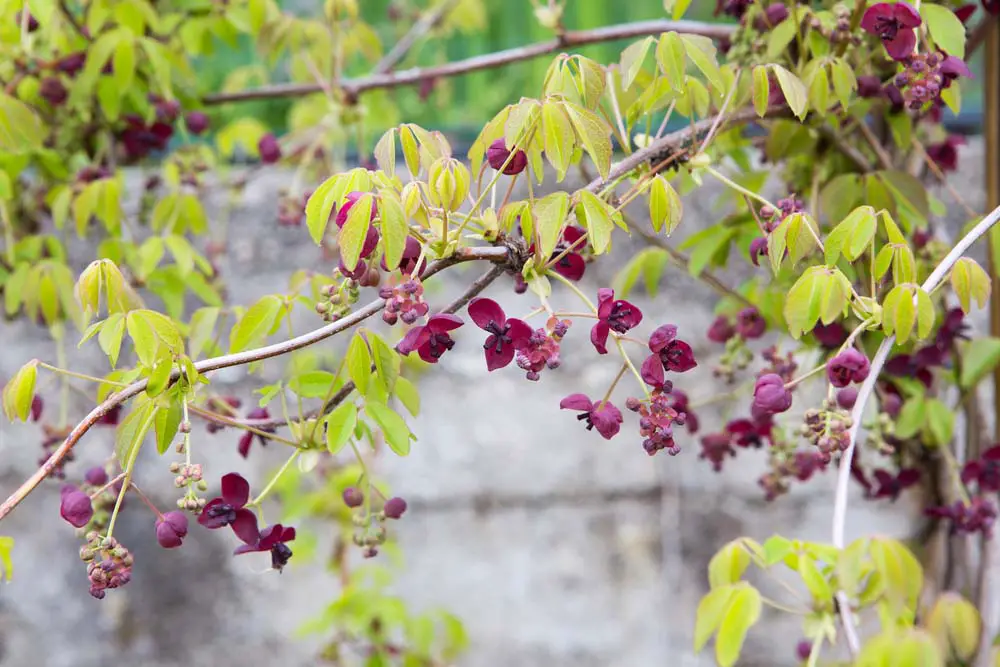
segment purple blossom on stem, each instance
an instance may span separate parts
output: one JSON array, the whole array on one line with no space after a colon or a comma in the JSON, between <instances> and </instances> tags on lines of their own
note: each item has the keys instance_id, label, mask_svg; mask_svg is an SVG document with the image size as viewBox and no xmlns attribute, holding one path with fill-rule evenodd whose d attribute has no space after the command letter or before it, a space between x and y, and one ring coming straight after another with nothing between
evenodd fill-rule
<instances>
[{"instance_id":1,"label":"purple blossom on stem","mask_svg":"<svg viewBox=\"0 0 1000 667\"><path fill-rule=\"evenodd\" d=\"M622 334L637 326L642 320L643 315L639 308L625 300L615 300L613 289L602 288L598 290L598 322L592 327L590 337L592 343L599 354L607 354L607 340L611 331Z\"/></svg>"},{"instance_id":2,"label":"purple blossom on stem","mask_svg":"<svg viewBox=\"0 0 1000 667\"><path fill-rule=\"evenodd\" d=\"M165 548L175 548L181 546L182 542L188 531L188 519L186 514L181 511L171 511L158 518L155 525L155 532L158 543Z\"/></svg>"},{"instance_id":3,"label":"purple blossom on stem","mask_svg":"<svg viewBox=\"0 0 1000 667\"><path fill-rule=\"evenodd\" d=\"M396 346L397 351L404 356L416 351L421 359L428 363L436 363L445 352L453 348L455 343L448 332L461 327L464 323L459 317L449 314L435 314L430 317L425 325L412 327Z\"/></svg>"},{"instance_id":4,"label":"purple blossom on stem","mask_svg":"<svg viewBox=\"0 0 1000 667\"><path fill-rule=\"evenodd\" d=\"M217 529L226 526L231 526L235 534L245 542L252 542L257 531L256 517L246 506L249 500L250 485L240 474L230 473L222 477L221 484L222 492L221 496L210 500L203 509L198 519L198 523L210 529Z\"/></svg>"},{"instance_id":5,"label":"purple blossom on stem","mask_svg":"<svg viewBox=\"0 0 1000 667\"><path fill-rule=\"evenodd\" d=\"M829 361L826 371L828 379L834 387L843 388L853 382L860 383L866 379L869 373L870 365L868 358L861 352L853 348L848 348Z\"/></svg>"},{"instance_id":6,"label":"purple blossom on stem","mask_svg":"<svg viewBox=\"0 0 1000 667\"><path fill-rule=\"evenodd\" d=\"M967 462L962 470L961 477L963 484L969 484L974 481L976 482L980 493L995 493L1000 491L1000 445L994 445L983 452L979 459Z\"/></svg>"},{"instance_id":7,"label":"purple blossom on stem","mask_svg":"<svg viewBox=\"0 0 1000 667\"><path fill-rule=\"evenodd\" d=\"M511 153L507 148L503 138L499 138L490 144L486 152L487 161L492 169L499 171L502 167L504 174L512 176L521 173L527 167L527 156L523 150L517 150L510 162L503 167Z\"/></svg>"},{"instance_id":8,"label":"purple blossom on stem","mask_svg":"<svg viewBox=\"0 0 1000 667\"><path fill-rule=\"evenodd\" d=\"M258 532L255 516L251 514L253 521L252 531L248 528L245 534L237 534L246 543L234 550L234 555L256 552L271 552L272 568L280 572L294 554L286 543L294 540L296 536L296 531L294 527L286 527L281 524L274 524Z\"/></svg>"},{"instance_id":9,"label":"purple blossom on stem","mask_svg":"<svg viewBox=\"0 0 1000 667\"><path fill-rule=\"evenodd\" d=\"M75 527L80 528L87 525L90 521L94 513L90 497L75 486L65 485L61 490L60 513L61 517Z\"/></svg>"},{"instance_id":10,"label":"purple blossom on stem","mask_svg":"<svg viewBox=\"0 0 1000 667\"><path fill-rule=\"evenodd\" d=\"M655 387L661 387L664 383L664 371L668 371L681 373L693 369L697 364L690 345L676 337L677 333L677 326L667 324L658 328L651 334L648 345L653 354L644 361L641 368L641 375L644 381Z\"/></svg>"},{"instance_id":11,"label":"purple blossom on stem","mask_svg":"<svg viewBox=\"0 0 1000 667\"><path fill-rule=\"evenodd\" d=\"M912 6L905 2L888 3L882 2L869 6L862 18L861 27L867 32L880 38L890 57L898 61L904 60L911 55L916 44L916 37L914 29L920 26L922 22L920 15Z\"/></svg>"},{"instance_id":12,"label":"purple blossom on stem","mask_svg":"<svg viewBox=\"0 0 1000 667\"><path fill-rule=\"evenodd\" d=\"M596 428L602 437L609 440L617 434L623 421L623 417L619 409L610 402L592 402L586 395L578 393L565 397L560 403L560 408L581 411L577 419L585 422L588 431Z\"/></svg>"},{"instance_id":13,"label":"purple blossom on stem","mask_svg":"<svg viewBox=\"0 0 1000 667\"><path fill-rule=\"evenodd\" d=\"M524 321L514 318L508 318L499 304L489 298L477 298L470 302L468 308L469 316L478 326L489 334L483 346L488 370L492 371L509 365L514 358L516 351L527 348L532 332L531 327Z\"/></svg>"},{"instance_id":14,"label":"purple blossom on stem","mask_svg":"<svg viewBox=\"0 0 1000 667\"><path fill-rule=\"evenodd\" d=\"M763 375L757 379L754 390L754 395L751 412L755 420L766 416L784 412L790 408L792 403L792 396L790 391L785 388L783 379L778 375L772 373Z\"/></svg>"},{"instance_id":15,"label":"purple blossom on stem","mask_svg":"<svg viewBox=\"0 0 1000 667\"><path fill-rule=\"evenodd\" d=\"M884 469L876 469L872 473L876 483L868 491L868 497L875 499L888 498L892 501L896 501L903 490L918 483L921 476L919 469L908 468L901 470L895 475Z\"/></svg>"},{"instance_id":16,"label":"purple blossom on stem","mask_svg":"<svg viewBox=\"0 0 1000 667\"><path fill-rule=\"evenodd\" d=\"M238 452L242 458L247 458L254 439L258 440L262 446L266 446L268 441L263 435L249 431L244 431L240 438L238 445ZM270 415L268 410L262 407L258 407L248 412L246 416L247 420L256 420L269 419ZM256 429L263 432L270 433L276 432L273 427L263 427Z\"/></svg>"}]
</instances>

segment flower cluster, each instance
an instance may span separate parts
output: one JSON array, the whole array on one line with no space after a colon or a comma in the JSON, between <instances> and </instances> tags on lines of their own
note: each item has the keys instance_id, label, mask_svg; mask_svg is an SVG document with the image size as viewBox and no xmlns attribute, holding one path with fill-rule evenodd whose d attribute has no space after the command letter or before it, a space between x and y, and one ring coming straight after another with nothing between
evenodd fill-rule
<instances>
[{"instance_id":1,"label":"flower cluster","mask_svg":"<svg viewBox=\"0 0 1000 667\"><path fill-rule=\"evenodd\" d=\"M371 512L369 508L365 507L365 497L363 492L356 487L349 487L342 492L343 501L348 508L358 511L352 512L352 523L359 529L353 536L354 545L364 548L363 554L365 558L372 558L378 554L378 547L386 541L387 533L383 524L387 519L394 520L400 520L408 507L407 502L402 497L393 497L386 500L380 512Z\"/></svg>"},{"instance_id":2,"label":"flower cluster","mask_svg":"<svg viewBox=\"0 0 1000 667\"><path fill-rule=\"evenodd\" d=\"M833 453L846 450L850 443L849 431L852 424L852 420L849 413L825 402L822 410L812 409L806 411L802 428L802 434L813 446L817 447L824 463L830 463Z\"/></svg>"},{"instance_id":3,"label":"flower cluster","mask_svg":"<svg viewBox=\"0 0 1000 667\"><path fill-rule=\"evenodd\" d=\"M560 366L560 345L571 324L570 320L558 320L551 317L545 328L539 328L534 331L529 338L526 345L517 351L516 362L519 368L526 371L527 380L536 381L540 380L540 372L546 368L553 370Z\"/></svg>"},{"instance_id":4,"label":"flower cluster","mask_svg":"<svg viewBox=\"0 0 1000 667\"><path fill-rule=\"evenodd\" d=\"M894 3L881 2L869 6L862 17L861 28L880 39L888 54L894 60L901 61L911 57L917 40L914 29L923 24L920 15L910 4L901 1Z\"/></svg>"},{"instance_id":5,"label":"flower cluster","mask_svg":"<svg viewBox=\"0 0 1000 667\"><path fill-rule=\"evenodd\" d=\"M925 509L925 515L934 518L950 520L951 524L951 530L953 534L970 534L978 532L988 539L992 537L992 529L997 517L997 507L993 501L981 496L973 498L968 504L960 500L950 505L929 507Z\"/></svg>"},{"instance_id":6,"label":"flower cluster","mask_svg":"<svg viewBox=\"0 0 1000 667\"><path fill-rule=\"evenodd\" d=\"M639 413L639 434L644 438L642 444L647 454L651 456L662 450L673 456L679 454L681 450L674 440L673 433L673 425L683 426L686 422L686 414L681 407L686 403L686 399L680 403L671 399L672 383L668 381L660 387L653 390L648 401L629 402L626 406Z\"/></svg>"},{"instance_id":7,"label":"flower cluster","mask_svg":"<svg viewBox=\"0 0 1000 667\"><path fill-rule=\"evenodd\" d=\"M970 78L972 74L964 61L957 57L936 53L913 54L906 57L903 61L905 69L895 77L894 84L901 92L904 101L910 109L920 109L926 104L939 98L942 90L948 87L960 77Z\"/></svg>"},{"instance_id":8,"label":"flower cluster","mask_svg":"<svg viewBox=\"0 0 1000 667\"><path fill-rule=\"evenodd\" d=\"M103 537L96 531L92 531L86 535L87 544L79 550L81 559L89 565L87 569L90 586L89 594L98 599L104 599L107 590L119 588L127 584L130 580L134 558L127 548L122 545L114 537Z\"/></svg>"},{"instance_id":9,"label":"flower cluster","mask_svg":"<svg viewBox=\"0 0 1000 667\"><path fill-rule=\"evenodd\" d=\"M400 319L407 324L413 324L421 317L425 316L429 309L428 304L423 300L424 288L419 278L409 278L401 282L393 278L389 285L382 287L379 292L379 297L385 300L385 308L381 318L388 324L393 325Z\"/></svg>"}]
</instances>

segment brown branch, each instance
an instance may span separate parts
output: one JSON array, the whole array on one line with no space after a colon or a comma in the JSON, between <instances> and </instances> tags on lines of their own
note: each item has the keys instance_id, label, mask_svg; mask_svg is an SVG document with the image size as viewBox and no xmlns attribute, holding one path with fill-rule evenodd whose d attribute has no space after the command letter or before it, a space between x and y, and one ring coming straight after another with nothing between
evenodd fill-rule
<instances>
[{"instance_id":1,"label":"brown branch","mask_svg":"<svg viewBox=\"0 0 1000 667\"><path fill-rule=\"evenodd\" d=\"M383 56L373 69L373 74L384 74L393 70L412 48L416 41L437 26L454 8L458 4L458 0L442 0L437 6L432 9L413 25L409 31L398 41L388 53Z\"/></svg>"},{"instance_id":2,"label":"brown branch","mask_svg":"<svg viewBox=\"0 0 1000 667\"><path fill-rule=\"evenodd\" d=\"M385 305L384 300L379 299L334 322L290 340L259 348L199 361L193 365L201 373L228 367L243 365L283 355L312 345L347 330L381 311ZM79 423L74 427L65 440L35 472L13 493L0 505L0 520L7 516L16 506L59 466L86 432L110 410L145 390L149 380L143 378L109 397L95 408ZM478 247L461 249L452 257L435 262L426 269L423 277L429 277L457 263L476 260L487 260L500 263L507 261L509 250L503 247ZM170 381L175 381L181 372L174 369Z\"/></svg>"},{"instance_id":3,"label":"brown branch","mask_svg":"<svg viewBox=\"0 0 1000 667\"><path fill-rule=\"evenodd\" d=\"M340 87L348 98L353 98L366 91L419 84L426 79L445 78L498 67L547 55L559 50L591 44L632 38L672 31L705 36L718 39L732 35L733 26L684 21L651 20L602 27L590 30L570 31L555 39L530 45L526 45L433 67L413 68L399 72L378 74L361 78L342 80ZM316 83L288 83L206 96L202 102L207 105L282 97L295 97L319 92L323 89Z\"/></svg>"}]
</instances>

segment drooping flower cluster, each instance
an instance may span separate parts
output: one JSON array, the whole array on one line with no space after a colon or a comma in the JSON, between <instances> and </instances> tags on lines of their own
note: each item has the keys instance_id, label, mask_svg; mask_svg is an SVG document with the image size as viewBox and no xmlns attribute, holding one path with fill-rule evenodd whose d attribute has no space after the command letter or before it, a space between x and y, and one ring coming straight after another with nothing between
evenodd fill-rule
<instances>
[{"instance_id":1,"label":"drooping flower cluster","mask_svg":"<svg viewBox=\"0 0 1000 667\"><path fill-rule=\"evenodd\" d=\"M380 512L376 512L364 507L365 501L365 494L356 487L349 487L342 492L343 501L348 508L355 510L351 516L352 522L359 530L354 533L353 538L354 544L364 549L363 554L365 558L372 558L378 554L378 547L386 541L387 533L384 524L387 519L400 520L408 508L407 502L402 497L392 497L385 501Z\"/></svg>"},{"instance_id":2,"label":"drooping flower cluster","mask_svg":"<svg viewBox=\"0 0 1000 667\"><path fill-rule=\"evenodd\" d=\"M385 308L381 317L387 324L394 325L399 318L406 324L413 324L421 317L426 316L430 306L423 300L424 288L422 282L417 278L409 278L400 282L394 276L389 285L382 287L379 291L379 297L385 300Z\"/></svg>"},{"instance_id":3,"label":"drooping flower cluster","mask_svg":"<svg viewBox=\"0 0 1000 667\"><path fill-rule=\"evenodd\" d=\"M668 381L660 387L653 390L648 401L639 401L636 410L639 414L639 434L644 438L642 444L647 454L651 456L662 450L673 456L678 455L682 449L674 442L673 425L684 426L687 413L677 409L677 403L671 399L672 383Z\"/></svg>"},{"instance_id":4,"label":"drooping flower cluster","mask_svg":"<svg viewBox=\"0 0 1000 667\"><path fill-rule=\"evenodd\" d=\"M86 536L87 544L79 550L81 559L88 564L88 577L90 584L90 594L97 599L104 599L107 589L114 589L122 587L130 581L134 558L127 548L122 545L113 537L103 537L96 531L92 531Z\"/></svg>"},{"instance_id":5,"label":"drooping flower cluster","mask_svg":"<svg viewBox=\"0 0 1000 667\"><path fill-rule=\"evenodd\" d=\"M527 380L538 381L542 370L546 368L553 370L560 366L560 343L566 334L571 323L567 320L557 320L551 318L546 328L538 328L532 333L524 347L517 351L516 360L517 365L526 372Z\"/></svg>"},{"instance_id":6,"label":"drooping flower cluster","mask_svg":"<svg viewBox=\"0 0 1000 667\"><path fill-rule=\"evenodd\" d=\"M950 521L952 534L970 534L978 532L988 539L992 537L993 527L997 517L997 506L992 500L981 496L976 496L967 504L960 500L946 506L933 506L925 509L925 515L931 517Z\"/></svg>"},{"instance_id":7,"label":"drooping flower cluster","mask_svg":"<svg viewBox=\"0 0 1000 667\"><path fill-rule=\"evenodd\" d=\"M607 340L612 331L619 334L624 334L641 323L643 315L639 308L627 301L614 299L614 290L601 288L598 292L598 322L592 327L590 337L592 343L599 354L607 354Z\"/></svg>"},{"instance_id":8,"label":"drooping flower cluster","mask_svg":"<svg viewBox=\"0 0 1000 667\"><path fill-rule=\"evenodd\" d=\"M982 452L981 456L977 459L969 461L964 465L961 474L962 482L967 485L975 481L979 493L995 493L1000 492L1000 445L995 445Z\"/></svg>"},{"instance_id":9,"label":"drooping flower cluster","mask_svg":"<svg viewBox=\"0 0 1000 667\"><path fill-rule=\"evenodd\" d=\"M802 428L802 434L813 445L818 448L824 463L829 463L834 453L846 450L850 443L849 431L853 420L849 414L837 407L825 402L822 410L812 409L806 411Z\"/></svg>"},{"instance_id":10,"label":"drooping flower cluster","mask_svg":"<svg viewBox=\"0 0 1000 667\"><path fill-rule=\"evenodd\" d=\"M912 54L903 60L905 69L895 77L894 84L901 93L904 102L910 109L921 109L925 104L939 100L942 90L947 88L957 79L961 77L969 78L973 75L963 60L954 56L936 53Z\"/></svg>"}]
</instances>

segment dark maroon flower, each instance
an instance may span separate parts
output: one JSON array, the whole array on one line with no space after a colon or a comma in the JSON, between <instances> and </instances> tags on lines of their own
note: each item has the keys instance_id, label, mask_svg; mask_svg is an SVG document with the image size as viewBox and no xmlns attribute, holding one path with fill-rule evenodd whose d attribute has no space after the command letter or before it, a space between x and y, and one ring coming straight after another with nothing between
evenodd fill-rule
<instances>
[{"instance_id":1,"label":"dark maroon flower","mask_svg":"<svg viewBox=\"0 0 1000 667\"><path fill-rule=\"evenodd\" d=\"M756 237L751 243L749 249L749 253L751 261L755 266L759 266L760 258L762 257L766 257L768 252L768 243L766 237Z\"/></svg>"},{"instance_id":2,"label":"dark maroon flower","mask_svg":"<svg viewBox=\"0 0 1000 667\"><path fill-rule=\"evenodd\" d=\"M492 371L509 365L514 358L516 350L526 348L533 331L527 323L519 319L507 317L500 305L491 299L485 298L476 298L469 303L468 314L478 327L490 334L483 345L488 370Z\"/></svg>"},{"instance_id":3,"label":"dark maroon flower","mask_svg":"<svg viewBox=\"0 0 1000 667\"><path fill-rule=\"evenodd\" d=\"M742 18L747 9L753 4L753 0L717 0L716 8L714 14L716 17L720 14L724 14L732 17L738 19Z\"/></svg>"},{"instance_id":4,"label":"dark maroon flower","mask_svg":"<svg viewBox=\"0 0 1000 667\"><path fill-rule=\"evenodd\" d=\"M776 2L767 6L765 10L754 19L753 26L756 30L763 32L773 28L788 18L789 14L788 10L783 3Z\"/></svg>"},{"instance_id":5,"label":"dark maroon flower","mask_svg":"<svg viewBox=\"0 0 1000 667\"><path fill-rule=\"evenodd\" d=\"M689 398L686 393L678 389L671 388L668 399L668 404L675 412L684 414L684 424L690 434L697 434L700 424L697 414L693 411L689 404Z\"/></svg>"},{"instance_id":6,"label":"dark maroon flower","mask_svg":"<svg viewBox=\"0 0 1000 667\"><path fill-rule=\"evenodd\" d=\"M504 169L504 163L507 162L510 152L506 147L504 139L500 138L491 143L486 152L487 161L494 170L499 170L503 168L503 173L507 175L515 175L521 173L527 167L527 157L523 150L518 150Z\"/></svg>"},{"instance_id":7,"label":"dark maroon flower","mask_svg":"<svg viewBox=\"0 0 1000 667\"><path fill-rule=\"evenodd\" d=\"M31 421L36 422L40 419L44 408L44 401L39 395L33 396L30 408L30 415Z\"/></svg>"},{"instance_id":8,"label":"dark maroon flower","mask_svg":"<svg viewBox=\"0 0 1000 667\"><path fill-rule=\"evenodd\" d=\"M387 518L396 520L400 519L407 509L407 503L403 498L397 497L392 497L383 505L383 512Z\"/></svg>"},{"instance_id":9,"label":"dark maroon flower","mask_svg":"<svg viewBox=\"0 0 1000 667\"><path fill-rule=\"evenodd\" d=\"M746 340L759 338L765 333L767 325L765 320L758 310L752 307L749 307L742 310L737 314L736 329L737 333Z\"/></svg>"},{"instance_id":10,"label":"dark maroon flower","mask_svg":"<svg viewBox=\"0 0 1000 667\"><path fill-rule=\"evenodd\" d=\"M436 314L428 318L427 324L411 328L396 347L397 351L405 356L416 350L422 360L428 363L436 363L445 352L453 348L455 343L448 333L464 324L459 317L449 314Z\"/></svg>"},{"instance_id":11,"label":"dark maroon flower","mask_svg":"<svg viewBox=\"0 0 1000 667\"><path fill-rule=\"evenodd\" d=\"M364 495L357 487L349 487L343 491L342 497L346 505L351 508L356 508L360 506L364 503Z\"/></svg>"},{"instance_id":12,"label":"dark maroon flower","mask_svg":"<svg viewBox=\"0 0 1000 667\"><path fill-rule=\"evenodd\" d=\"M814 327L812 333L823 348L830 349L835 349L840 347L847 339L850 333L838 322L833 322L827 325L818 324Z\"/></svg>"},{"instance_id":13,"label":"dark maroon flower","mask_svg":"<svg viewBox=\"0 0 1000 667\"><path fill-rule=\"evenodd\" d=\"M166 123L171 124L176 120L180 113L181 109L181 104L176 100L168 100L154 96L152 99L155 105L157 119Z\"/></svg>"},{"instance_id":14,"label":"dark maroon flower","mask_svg":"<svg viewBox=\"0 0 1000 667\"><path fill-rule=\"evenodd\" d=\"M966 141L963 137L956 135L949 135L945 141L934 144L928 145L926 149L927 154L942 171L947 172L957 170L958 164L958 146L965 145Z\"/></svg>"},{"instance_id":15,"label":"dark maroon flower","mask_svg":"<svg viewBox=\"0 0 1000 667\"><path fill-rule=\"evenodd\" d=\"M152 151L158 151L166 149L174 129L166 123L156 122L147 126L143 119L134 115L129 115L125 117L126 127L120 135L128 160L138 160L145 157Z\"/></svg>"},{"instance_id":16,"label":"dark maroon flower","mask_svg":"<svg viewBox=\"0 0 1000 667\"><path fill-rule=\"evenodd\" d=\"M849 348L837 355L829 361L826 371L828 379L834 387L842 388L853 382L862 383L869 375L870 365L868 358L861 352L853 348Z\"/></svg>"},{"instance_id":17,"label":"dark maroon flower","mask_svg":"<svg viewBox=\"0 0 1000 667\"><path fill-rule=\"evenodd\" d=\"M955 534L965 534L980 532L987 538L992 537L992 529L997 516L997 507L991 500L981 496L977 496L967 505L960 500L949 506L935 506L926 508L924 512L927 516L943 519L948 519L951 523L951 531Z\"/></svg>"},{"instance_id":18,"label":"dark maroon flower","mask_svg":"<svg viewBox=\"0 0 1000 667\"><path fill-rule=\"evenodd\" d=\"M273 164L280 160L282 155L281 148L275 136L271 133L267 133L258 141L258 150L261 161L265 164Z\"/></svg>"},{"instance_id":19,"label":"dark maroon flower","mask_svg":"<svg viewBox=\"0 0 1000 667\"><path fill-rule=\"evenodd\" d=\"M969 484L973 481L977 482L979 493L995 493L1000 491L1000 445L994 445L982 453L980 459L967 462L963 468L961 475L962 483Z\"/></svg>"},{"instance_id":20,"label":"dark maroon flower","mask_svg":"<svg viewBox=\"0 0 1000 667\"><path fill-rule=\"evenodd\" d=\"M208 502L199 516L198 523L210 529L217 529L226 526L232 526L234 532L245 542L252 542L257 530L256 518L252 511L246 509L246 505L249 500L250 485L240 474L230 473L223 476L221 481L222 495Z\"/></svg>"},{"instance_id":21,"label":"dark maroon flower","mask_svg":"<svg viewBox=\"0 0 1000 667\"><path fill-rule=\"evenodd\" d=\"M857 78L858 89L857 90L858 96L862 98L873 98L880 97L883 93L882 81L878 76L872 75L864 75Z\"/></svg>"},{"instance_id":22,"label":"dark maroon flower","mask_svg":"<svg viewBox=\"0 0 1000 667\"><path fill-rule=\"evenodd\" d=\"M707 333L707 337L710 341L718 343L725 343L736 334L736 330L728 317L723 315L719 315L710 326Z\"/></svg>"},{"instance_id":23,"label":"dark maroon flower","mask_svg":"<svg viewBox=\"0 0 1000 667\"><path fill-rule=\"evenodd\" d=\"M653 354L642 363L641 374L644 381L655 387L661 387L664 383L664 371L679 372L685 372L697 366L690 344L676 338L677 328L673 325L663 325L655 330L650 337L648 345Z\"/></svg>"},{"instance_id":24,"label":"dark maroon flower","mask_svg":"<svg viewBox=\"0 0 1000 667\"><path fill-rule=\"evenodd\" d=\"M274 524L258 532L255 517L251 514L253 521L253 531L239 537L246 543L234 550L234 555L255 552L271 552L272 568L280 572L290 559L293 553L286 543L294 540L296 536L296 531L294 527L285 527L281 524Z\"/></svg>"},{"instance_id":25,"label":"dark maroon flower","mask_svg":"<svg viewBox=\"0 0 1000 667\"><path fill-rule=\"evenodd\" d=\"M790 391L785 388L783 379L778 375L772 373L763 375L757 379L754 390L754 396L751 409L751 413L755 420L766 416L784 412L790 408L792 403L792 396Z\"/></svg>"},{"instance_id":26,"label":"dark maroon flower","mask_svg":"<svg viewBox=\"0 0 1000 667\"><path fill-rule=\"evenodd\" d=\"M727 433L713 433L703 436L701 440L702 451L699 455L699 458L708 460L712 465L713 470L717 472L721 471L724 460L728 457L735 457L736 451L732 446L732 436Z\"/></svg>"},{"instance_id":27,"label":"dark maroon flower","mask_svg":"<svg viewBox=\"0 0 1000 667\"><path fill-rule=\"evenodd\" d=\"M965 25L974 13L977 5L970 3L954 9L955 16Z\"/></svg>"},{"instance_id":28,"label":"dark maroon flower","mask_svg":"<svg viewBox=\"0 0 1000 667\"><path fill-rule=\"evenodd\" d=\"M39 94L52 106L59 106L64 103L68 96L68 91L60 79L55 77L48 77L41 82Z\"/></svg>"},{"instance_id":29,"label":"dark maroon flower","mask_svg":"<svg viewBox=\"0 0 1000 667\"><path fill-rule=\"evenodd\" d=\"M856 402L858 393L857 387L846 387L839 390L836 394L836 401L838 406L846 410L851 410Z\"/></svg>"},{"instance_id":30,"label":"dark maroon flower","mask_svg":"<svg viewBox=\"0 0 1000 667\"><path fill-rule=\"evenodd\" d=\"M560 402L560 409L566 409L577 410L581 412L577 419L585 422L588 431L596 428L602 437L609 440L619 432L623 419L621 412L609 401L601 403L594 403L586 395L577 393L566 397Z\"/></svg>"},{"instance_id":31,"label":"dark maroon flower","mask_svg":"<svg viewBox=\"0 0 1000 667\"><path fill-rule=\"evenodd\" d=\"M772 438L773 420L768 413L752 420L744 418L733 420L727 423L725 429L734 439L734 444L740 447L759 449Z\"/></svg>"},{"instance_id":32,"label":"dark maroon flower","mask_svg":"<svg viewBox=\"0 0 1000 667\"><path fill-rule=\"evenodd\" d=\"M902 399L898 394L892 393L886 393L883 397L881 403L881 411L893 418L898 417L902 406Z\"/></svg>"},{"instance_id":33,"label":"dark maroon flower","mask_svg":"<svg viewBox=\"0 0 1000 667\"><path fill-rule=\"evenodd\" d=\"M155 531L157 540L160 545L165 548L175 548L181 546L183 538L186 536L188 529L188 517L183 511L171 511L158 518L155 525Z\"/></svg>"},{"instance_id":34,"label":"dark maroon flower","mask_svg":"<svg viewBox=\"0 0 1000 667\"><path fill-rule=\"evenodd\" d=\"M121 405L116 405L101 416L95 423L96 425L117 426L119 421L121 408Z\"/></svg>"},{"instance_id":35,"label":"dark maroon flower","mask_svg":"<svg viewBox=\"0 0 1000 667\"><path fill-rule=\"evenodd\" d=\"M981 0L981 3L985 11L989 13L994 16L1000 16L1000 0Z\"/></svg>"},{"instance_id":36,"label":"dark maroon flower","mask_svg":"<svg viewBox=\"0 0 1000 667\"><path fill-rule=\"evenodd\" d=\"M191 111L186 115L185 120L186 126L189 131L196 135L199 135L205 132L209 126L209 119L207 115L200 111Z\"/></svg>"},{"instance_id":37,"label":"dark maroon flower","mask_svg":"<svg viewBox=\"0 0 1000 667\"><path fill-rule=\"evenodd\" d=\"M936 343L946 348L950 347L953 342L957 339L969 339L967 334L969 327L965 320L965 315L961 308L957 307L951 309L946 313L941 325L936 335Z\"/></svg>"},{"instance_id":38,"label":"dark maroon flower","mask_svg":"<svg viewBox=\"0 0 1000 667\"><path fill-rule=\"evenodd\" d=\"M416 262L420 259L422 247L419 241L412 237L407 237L405 243L403 252L400 263L397 267L388 267L384 253L381 262L381 268L385 271L399 269L401 273L409 275L413 274L416 267ZM420 261L420 269L416 273L417 276L421 275L426 268L427 264L426 257Z\"/></svg>"},{"instance_id":39,"label":"dark maroon flower","mask_svg":"<svg viewBox=\"0 0 1000 667\"><path fill-rule=\"evenodd\" d=\"M254 439L258 440L263 447L267 445L268 439L261 434L245 430L238 443L238 452L243 458L247 458ZM263 420L271 418L269 412L266 408L258 407L247 413L246 419L251 420ZM275 432L275 428L270 426L264 427L255 427L260 431L271 433Z\"/></svg>"},{"instance_id":40,"label":"dark maroon flower","mask_svg":"<svg viewBox=\"0 0 1000 667\"><path fill-rule=\"evenodd\" d=\"M590 337L592 343L599 354L607 354L607 340L611 331L622 334L637 326L642 320L643 315L639 308L625 300L615 300L613 289L602 288L598 290L598 322L592 327Z\"/></svg>"},{"instance_id":41,"label":"dark maroon flower","mask_svg":"<svg viewBox=\"0 0 1000 667\"><path fill-rule=\"evenodd\" d=\"M29 12L28 12L26 17L22 15L22 11L15 12L15 22L19 31L23 20L26 24L26 30L30 33L34 32L39 28L39 24L36 18Z\"/></svg>"},{"instance_id":42,"label":"dark maroon flower","mask_svg":"<svg viewBox=\"0 0 1000 667\"><path fill-rule=\"evenodd\" d=\"M583 277L586 267L586 263L583 256L578 252L583 244L579 242L585 232L582 228L570 225L563 230L562 240L553 252L552 259L562 255L550 268L569 280L578 281ZM569 247L574 247L571 251L565 252Z\"/></svg>"},{"instance_id":43,"label":"dark maroon flower","mask_svg":"<svg viewBox=\"0 0 1000 667\"><path fill-rule=\"evenodd\" d=\"M104 467L96 466L88 469L85 474L84 478L86 483L95 487L101 487L108 483L109 477Z\"/></svg>"},{"instance_id":44,"label":"dark maroon flower","mask_svg":"<svg viewBox=\"0 0 1000 667\"><path fill-rule=\"evenodd\" d=\"M876 484L869 492L869 497L877 499L882 498L888 498L895 502L903 490L918 483L921 476L919 469L908 468L901 470L895 476L885 469L877 469L872 472Z\"/></svg>"},{"instance_id":45,"label":"dark maroon flower","mask_svg":"<svg viewBox=\"0 0 1000 667\"><path fill-rule=\"evenodd\" d=\"M918 250L923 249L933 238L931 231L927 229L919 228L914 230L912 240L914 248Z\"/></svg>"},{"instance_id":46,"label":"dark maroon flower","mask_svg":"<svg viewBox=\"0 0 1000 667\"><path fill-rule=\"evenodd\" d=\"M60 514L62 518L75 527L79 528L88 525L94 513L90 497L73 485L64 485L61 490Z\"/></svg>"},{"instance_id":47,"label":"dark maroon flower","mask_svg":"<svg viewBox=\"0 0 1000 667\"><path fill-rule=\"evenodd\" d=\"M84 67L86 60L86 52L81 51L69 54L60 59L56 64L56 70L62 72L73 78Z\"/></svg>"},{"instance_id":48,"label":"dark maroon flower","mask_svg":"<svg viewBox=\"0 0 1000 667\"><path fill-rule=\"evenodd\" d=\"M869 6L862 18L861 27L866 31L879 37L891 58L898 61L903 60L911 55L916 44L916 36L913 29L919 27L922 22L919 13L911 6L905 2L888 3L882 2Z\"/></svg>"},{"instance_id":49,"label":"dark maroon flower","mask_svg":"<svg viewBox=\"0 0 1000 667\"><path fill-rule=\"evenodd\" d=\"M905 105L905 100L902 93L898 87L892 84L887 84L883 89L886 98L890 103L891 110L893 113L897 113L903 110Z\"/></svg>"}]
</instances>

